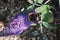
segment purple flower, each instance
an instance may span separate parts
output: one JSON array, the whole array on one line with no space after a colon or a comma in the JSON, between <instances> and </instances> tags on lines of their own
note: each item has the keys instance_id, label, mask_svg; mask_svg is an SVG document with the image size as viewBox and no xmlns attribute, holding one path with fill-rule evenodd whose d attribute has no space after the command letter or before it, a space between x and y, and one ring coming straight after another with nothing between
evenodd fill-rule
<instances>
[{"instance_id":1,"label":"purple flower","mask_svg":"<svg viewBox=\"0 0 60 40\"><path fill-rule=\"evenodd\" d=\"M20 13L13 18L11 22L10 22L8 27L7 27L2 31L0 32L0 36L4 36L11 35L18 35L29 28L31 24L36 23L34 21L30 20L29 19L29 15L30 13L35 14L36 14L34 9L33 11L32 9L32 11L25 13Z\"/></svg>"}]
</instances>

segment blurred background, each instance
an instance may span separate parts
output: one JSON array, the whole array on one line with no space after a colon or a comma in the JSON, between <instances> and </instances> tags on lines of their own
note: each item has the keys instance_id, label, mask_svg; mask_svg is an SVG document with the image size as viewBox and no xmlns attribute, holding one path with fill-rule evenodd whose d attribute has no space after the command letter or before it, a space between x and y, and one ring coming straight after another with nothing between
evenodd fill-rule
<instances>
[{"instance_id":1,"label":"blurred background","mask_svg":"<svg viewBox=\"0 0 60 40\"><path fill-rule=\"evenodd\" d=\"M31 3L33 3L33 1L32 0L0 0L0 31L3 30L4 27L6 27L8 23L11 21L11 19L13 19L14 16L20 12L20 13L23 8L26 9L28 6L31 5ZM52 32L50 32L50 35L52 33L52 35L56 35L57 34L57 36L54 37L51 36L52 38L48 40L59 40L60 38L59 36L60 35L60 31L59 31L60 30L60 7L59 7L59 1L58 0L52 0L47 4L51 6L51 9L53 11L53 14L54 14L54 22L52 23L53 26L57 27L57 29L52 31ZM23 38L26 36L22 37L22 39L20 38L20 35L19 36L6 36L6 37L0 37L0 40L22 40L23 39L24 40ZM37 39L37 36L33 37L33 39L30 38L30 40L38 40L39 38L41 36L39 35L38 39ZM45 0L43 1L44 4L47 0ZM22 33L21 36L23 36L25 33ZM29 39L26 39L26 40L29 40ZM42 40L42 39L39 39ZM28 36L27 37L28 38ZM52 33L53 32L53 33ZM31 37L31 36L30 36ZM47 40L47 39L46 40Z\"/></svg>"}]
</instances>

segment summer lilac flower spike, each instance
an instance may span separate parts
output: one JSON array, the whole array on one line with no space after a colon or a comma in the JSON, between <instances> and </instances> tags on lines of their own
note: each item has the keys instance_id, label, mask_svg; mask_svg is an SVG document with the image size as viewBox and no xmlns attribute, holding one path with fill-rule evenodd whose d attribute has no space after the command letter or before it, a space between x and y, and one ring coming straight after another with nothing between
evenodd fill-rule
<instances>
[{"instance_id":1,"label":"summer lilac flower spike","mask_svg":"<svg viewBox=\"0 0 60 40\"><path fill-rule=\"evenodd\" d=\"M28 16L30 12L31 13L35 14L35 11L33 9L32 11L25 13L20 13L14 17L10 23L9 23L8 27L4 28L0 33L0 36L5 36L14 35L18 35L29 28L30 25L34 23L34 22L28 20Z\"/></svg>"}]
</instances>

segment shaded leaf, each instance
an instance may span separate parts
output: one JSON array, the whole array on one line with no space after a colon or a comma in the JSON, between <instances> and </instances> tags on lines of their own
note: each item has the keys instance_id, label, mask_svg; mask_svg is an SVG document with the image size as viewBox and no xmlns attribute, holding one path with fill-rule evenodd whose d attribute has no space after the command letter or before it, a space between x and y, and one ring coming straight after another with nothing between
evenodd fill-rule
<instances>
[{"instance_id":1,"label":"shaded leaf","mask_svg":"<svg viewBox=\"0 0 60 40\"><path fill-rule=\"evenodd\" d=\"M29 12L30 11L34 9L35 5L34 4L32 5L28 7L26 7L28 8L24 10L23 13Z\"/></svg>"},{"instance_id":2,"label":"shaded leaf","mask_svg":"<svg viewBox=\"0 0 60 40\"><path fill-rule=\"evenodd\" d=\"M50 30L54 29L54 27L49 24L50 23L44 22L43 21L43 26Z\"/></svg>"},{"instance_id":3,"label":"shaded leaf","mask_svg":"<svg viewBox=\"0 0 60 40\"><path fill-rule=\"evenodd\" d=\"M44 14L41 15L42 20L46 22L50 23L54 21L54 17L52 12L50 10L48 13Z\"/></svg>"},{"instance_id":4,"label":"shaded leaf","mask_svg":"<svg viewBox=\"0 0 60 40\"><path fill-rule=\"evenodd\" d=\"M35 5L34 4L30 6L26 9L29 10L33 9Z\"/></svg>"}]
</instances>

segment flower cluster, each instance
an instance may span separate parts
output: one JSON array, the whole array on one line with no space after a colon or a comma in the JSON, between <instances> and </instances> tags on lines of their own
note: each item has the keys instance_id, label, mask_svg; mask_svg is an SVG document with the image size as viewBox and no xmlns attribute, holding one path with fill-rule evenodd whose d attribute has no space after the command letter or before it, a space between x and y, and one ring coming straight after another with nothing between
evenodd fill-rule
<instances>
[{"instance_id":1,"label":"flower cluster","mask_svg":"<svg viewBox=\"0 0 60 40\"><path fill-rule=\"evenodd\" d=\"M11 21L9 24L3 31L2 30L0 34L3 33L1 36L4 36L6 34L6 35L17 35L28 29L31 24L36 23L34 21L36 21L36 19L35 18L38 17L35 15L36 13L35 13L35 10L32 10L32 11L26 13L20 13L16 15ZM29 17L29 14L31 16L30 13L32 13L33 14L32 17ZM31 20L32 17L33 17L33 20ZM33 21L33 20L35 20ZM35 16L35 17L34 17ZM29 20L30 19L30 20Z\"/></svg>"}]
</instances>

